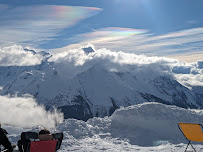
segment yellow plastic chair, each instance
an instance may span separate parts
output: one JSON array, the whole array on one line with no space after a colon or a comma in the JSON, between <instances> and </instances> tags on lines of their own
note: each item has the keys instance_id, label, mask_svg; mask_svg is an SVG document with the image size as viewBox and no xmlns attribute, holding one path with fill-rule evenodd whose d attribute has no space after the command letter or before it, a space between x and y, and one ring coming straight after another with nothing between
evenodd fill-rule
<instances>
[{"instance_id":1,"label":"yellow plastic chair","mask_svg":"<svg viewBox=\"0 0 203 152\"><path fill-rule=\"evenodd\" d=\"M187 148L186 146L185 152L186 152L187 149L190 144L191 146L194 150L196 152L196 151L192 144L191 145L191 141L199 142L203 142L203 138L202 125L200 124L184 123L178 123L178 126L180 130L185 137L188 141Z\"/></svg>"}]
</instances>

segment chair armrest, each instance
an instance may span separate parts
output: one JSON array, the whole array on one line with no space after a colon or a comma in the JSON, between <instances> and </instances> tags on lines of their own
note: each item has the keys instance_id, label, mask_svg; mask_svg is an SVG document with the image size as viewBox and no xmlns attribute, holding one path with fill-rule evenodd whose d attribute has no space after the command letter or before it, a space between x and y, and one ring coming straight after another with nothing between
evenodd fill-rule
<instances>
[{"instance_id":1,"label":"chair armrest","mask_svg":"<svg viewBox=\"0 0 203 152\"><path fill-rule=\"evenodd\" d=\"M21 139L28 139L26 140L33 139L38 139L38 133L34 132L22 132L21 135Z\"/></svg>"}]
</instances>

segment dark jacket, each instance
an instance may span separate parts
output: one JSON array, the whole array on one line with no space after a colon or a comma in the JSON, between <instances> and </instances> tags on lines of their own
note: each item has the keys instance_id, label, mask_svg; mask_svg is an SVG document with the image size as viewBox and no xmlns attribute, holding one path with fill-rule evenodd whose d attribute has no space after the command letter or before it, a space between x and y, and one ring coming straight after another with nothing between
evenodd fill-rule
<instances>
[{"instance_id":1,"label":"dark jacket","mask_svg":"<svg viewBox=\"0 0 203 152\"><path fill-rule=\"evenodd\" d=\"M8 152L12 152L13 150L13 148L11 144L6 135L7 134L8 134L5 129L1 128L0 129L0 145L3 145L5 149L7 149Z\"/></svg>"}]
</instances>

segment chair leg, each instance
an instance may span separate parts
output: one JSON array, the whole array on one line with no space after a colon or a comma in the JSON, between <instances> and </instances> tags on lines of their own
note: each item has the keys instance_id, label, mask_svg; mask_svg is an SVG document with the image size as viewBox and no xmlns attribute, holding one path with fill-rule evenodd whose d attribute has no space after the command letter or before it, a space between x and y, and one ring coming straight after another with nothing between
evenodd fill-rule
<instances>
[{"instance_id":1,"label":"chair leg","mask_svg":"<svg viewBox=\"0 0 203 152\"><path fill-rule=\"evenodd\" d=\"M185 152L186 152L187 149L190 143L189 141L185 150Z\"/></svg>"},{"instance_id":2,"label":"chair leg","mask_svg":"<svg viewBox=\"0 0 203 152\"><path fill-rule=\"evenodd\" d=\"M196 152L196 151L192 144L190 143L191 146L194 150Z\"/></svg>"},{"instance_id":3,"label":"chair leg","mask_svg":"<svg viewBox=\"0 0 203 152\"><path fill-rule=\"evenodd\" d=\"M191 141L188 141L187 148L186 146L185 152L186 152L187 149L190 144L191 146L194 150L196 152L196 151L192 144L191 145Z\"/></svg>"}]
</instances>

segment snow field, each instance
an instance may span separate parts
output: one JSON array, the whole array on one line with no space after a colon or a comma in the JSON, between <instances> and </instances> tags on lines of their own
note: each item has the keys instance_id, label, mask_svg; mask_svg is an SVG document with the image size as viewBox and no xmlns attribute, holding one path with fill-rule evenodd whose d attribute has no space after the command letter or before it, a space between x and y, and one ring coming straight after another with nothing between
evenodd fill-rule
<instances>
[{"instance_id":1,"label":"snow field","mask_svg":"<svg viewBox=\"0 0 203 152\"><path fill-rule=\"evenodd\" d=\"M178 107L166 105L158 103L144 103L141 104L119 109L110 117L89 119L87 122L82 121L73 119L67 119L56 128L51 131L53 132L58 131L62 131L64 134L64 139L61 148L59 152L73 151L78 152L100 152L104 151L113 152L131 152L135 151L146 152L152 151L157 152L173 152L182 151L186 148L187 142L186 140L179 130L177 124L179 122L184 122L199 123L203 124L203 110L195 110L183 109ZM10 133L9 137L14 144L20 137L20 133L29 129L24 129L15 127L7 126L2 126ZM194 145L197 151L203 151L203 147L201 143L197 143ZM30 130L37 131L43 127L35 127ZM191 150L191 147L188 149Z\"/></svg>"}]
</instances>

